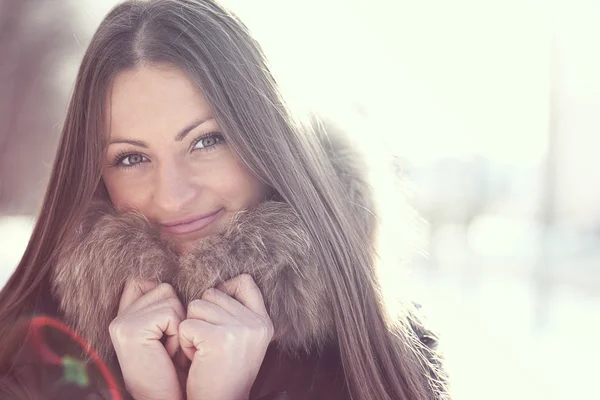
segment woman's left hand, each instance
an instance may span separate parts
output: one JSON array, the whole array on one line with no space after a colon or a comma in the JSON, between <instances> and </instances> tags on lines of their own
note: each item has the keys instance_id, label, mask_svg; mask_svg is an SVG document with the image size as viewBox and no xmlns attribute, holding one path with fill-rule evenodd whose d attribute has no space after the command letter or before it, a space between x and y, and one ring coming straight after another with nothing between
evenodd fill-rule
<instances>
[{"instance_id":1,"label":"woman's left hand","mask_svg":"<svg viewBox=\"0 0 600 400\"><path fill-rule=\"evenodd\" d=\"M187 380L187 397L191 400L235 400L248 399L250 390L262 363L268 346L273 336L273 326L266 310L262 294L250 275L242 274L224 283L216 289L208 289L200 299L192 301L188 306L187 317L179 326L180 345L186 356L192 361Z\"/></svg>"}]
</instances>

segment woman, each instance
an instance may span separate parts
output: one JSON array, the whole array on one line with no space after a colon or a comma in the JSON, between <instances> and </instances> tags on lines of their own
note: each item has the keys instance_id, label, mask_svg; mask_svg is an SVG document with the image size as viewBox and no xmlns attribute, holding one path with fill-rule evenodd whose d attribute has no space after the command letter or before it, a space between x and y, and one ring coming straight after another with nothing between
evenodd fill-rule
<instances>
[{"instance_id":1,"label":"woman","mask_svg":"<svg viewBox=\"0 0 600 400\"><path fill-rule=\"evenodd\" d=\"M104 398L169 399L420 399L446 398L432 347L434 341L407 312L391 321L385 309L375 269L377 224L371 193L359 159L341 136L317 121L302 123L285 103L259 47L242 23L217 3L203 0L158 0L146 2L128 1L112 10L96 31L82 62L42 210L25 255L0 296L0 362L6 398L59 398L77 390Z\"/></svg>"}]
</instances>

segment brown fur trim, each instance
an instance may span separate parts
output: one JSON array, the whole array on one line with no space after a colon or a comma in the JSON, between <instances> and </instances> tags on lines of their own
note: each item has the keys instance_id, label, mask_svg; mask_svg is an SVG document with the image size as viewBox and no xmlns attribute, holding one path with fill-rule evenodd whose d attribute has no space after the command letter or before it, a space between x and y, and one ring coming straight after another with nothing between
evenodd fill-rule
<instances>
[{"instance_id":1,"label":"brown fur trim","mask_svg":"<svg viewBox=\"0 0 600 400\"><path fill-rule=\"evenodd\" d=\"M318 349L333 338L334 330L331 306L317 259L311 250L311 244L299 218L287 204L268 200L254 209L237 213L223 232L200 241L196 249L181 259L181 271L175 276L174 285L182 294L183 299L187 303L201 295L203 291L242 273L248 273L254 278L262 293L275 329L274 339L284 351L293 353L299 350L307 351Z\"/></svg>"},{"instance_id":2,"label":"brown fur trim","mask_svg":"<svg viewBox=\"0 0 600 400\"><path fill-rule=\"evenodd\" d=\"M146 279L172 283L184 305L201 296L204 291L242 273L253 276L263 295L275 329L274 339L282 351L289 352L319 350L333 338L334 330L330 304L321 275L307 236L298 217L286 203L267 201L252 210L241 211L234 216L222 232L199 241L197 247L191 252L179 258L142 216L132 213L115 214L94 206L85 218L79 233L62 255L53 275L52 286L66 320L104 357L112 357L113 353L108 327L116 315L123 286L128 278ZM96 223L90 223L90 218L96 218Z\"/></svg>"},{"instance_id":3,"label":"brown fur trim","mask_svg":"<svg viewBox=\"0 0 600 400\"><path fill-rule=\"evenodd\" d=\"M107 326L116 316L121 294L127 278L170 281L177 261L175 253L161 239L145 218L137 214L131 213L116 215L110 206L95 202L87 212L78 230L63 251L52 275L52 288L67 323L75 329L105 358L114 353Z\"/></svg>"}]
</instances>

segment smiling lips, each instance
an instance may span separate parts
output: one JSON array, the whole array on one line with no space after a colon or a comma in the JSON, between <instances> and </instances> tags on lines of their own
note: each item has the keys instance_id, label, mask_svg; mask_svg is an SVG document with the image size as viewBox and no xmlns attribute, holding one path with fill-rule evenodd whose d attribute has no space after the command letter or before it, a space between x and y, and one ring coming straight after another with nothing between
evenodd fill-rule
<instances>
[{"instance_id":1,"label":"smiling lips","mask_svg":"<svg viewBox=\"0 0 600 400\"><path fill-rule=\"evenodd\" d=\"M177 221L172 223L162 224L163 230L171 234L180 235L198 231L203 229L209 225L217 219L221 215L223 207L215 212L208 214L200 216L191 217L181 221Z\"/></svg>"}]
</instances>

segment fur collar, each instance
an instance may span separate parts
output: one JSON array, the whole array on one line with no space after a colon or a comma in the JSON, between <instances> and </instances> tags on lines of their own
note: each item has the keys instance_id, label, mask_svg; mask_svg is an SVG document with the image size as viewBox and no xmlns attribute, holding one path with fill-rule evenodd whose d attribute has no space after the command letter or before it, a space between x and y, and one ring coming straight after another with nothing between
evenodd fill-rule
<instances>
[{"instance_id":1,"label":"fur collar","mask_svg":"<svg viewBox=\"0 0 600 400\"><path fill-rule=\"evenodd\" d=\"M242 273L251 274L262 292L275 329L274 340L281 351L291 354L318 351L335 339L335 329L330 298L327 291L321 267L311 249L311 243L300 219L290 206L282 202L266 201L254 209L239 212L222 232L201 240L192 252L179 257L144 217L134 213L117 214L109 204L95 203L90 206L73 238L62 251L51 277L52 292L67 323L77 330L104 358L113 359L114 353L108 331L109 324L116 315L121 292L127 278L152 279L171 283L179 294L184 306L202 294L204 290ZM371 235L375 222L372 212L371 195L364 175L364 166L360 158L335 128L328 126L326 135L323 129L319 130L324 147L340 180L347 190L348 200L357 207L356 220L361 232Z\"/></svg>"}]
</instances>

